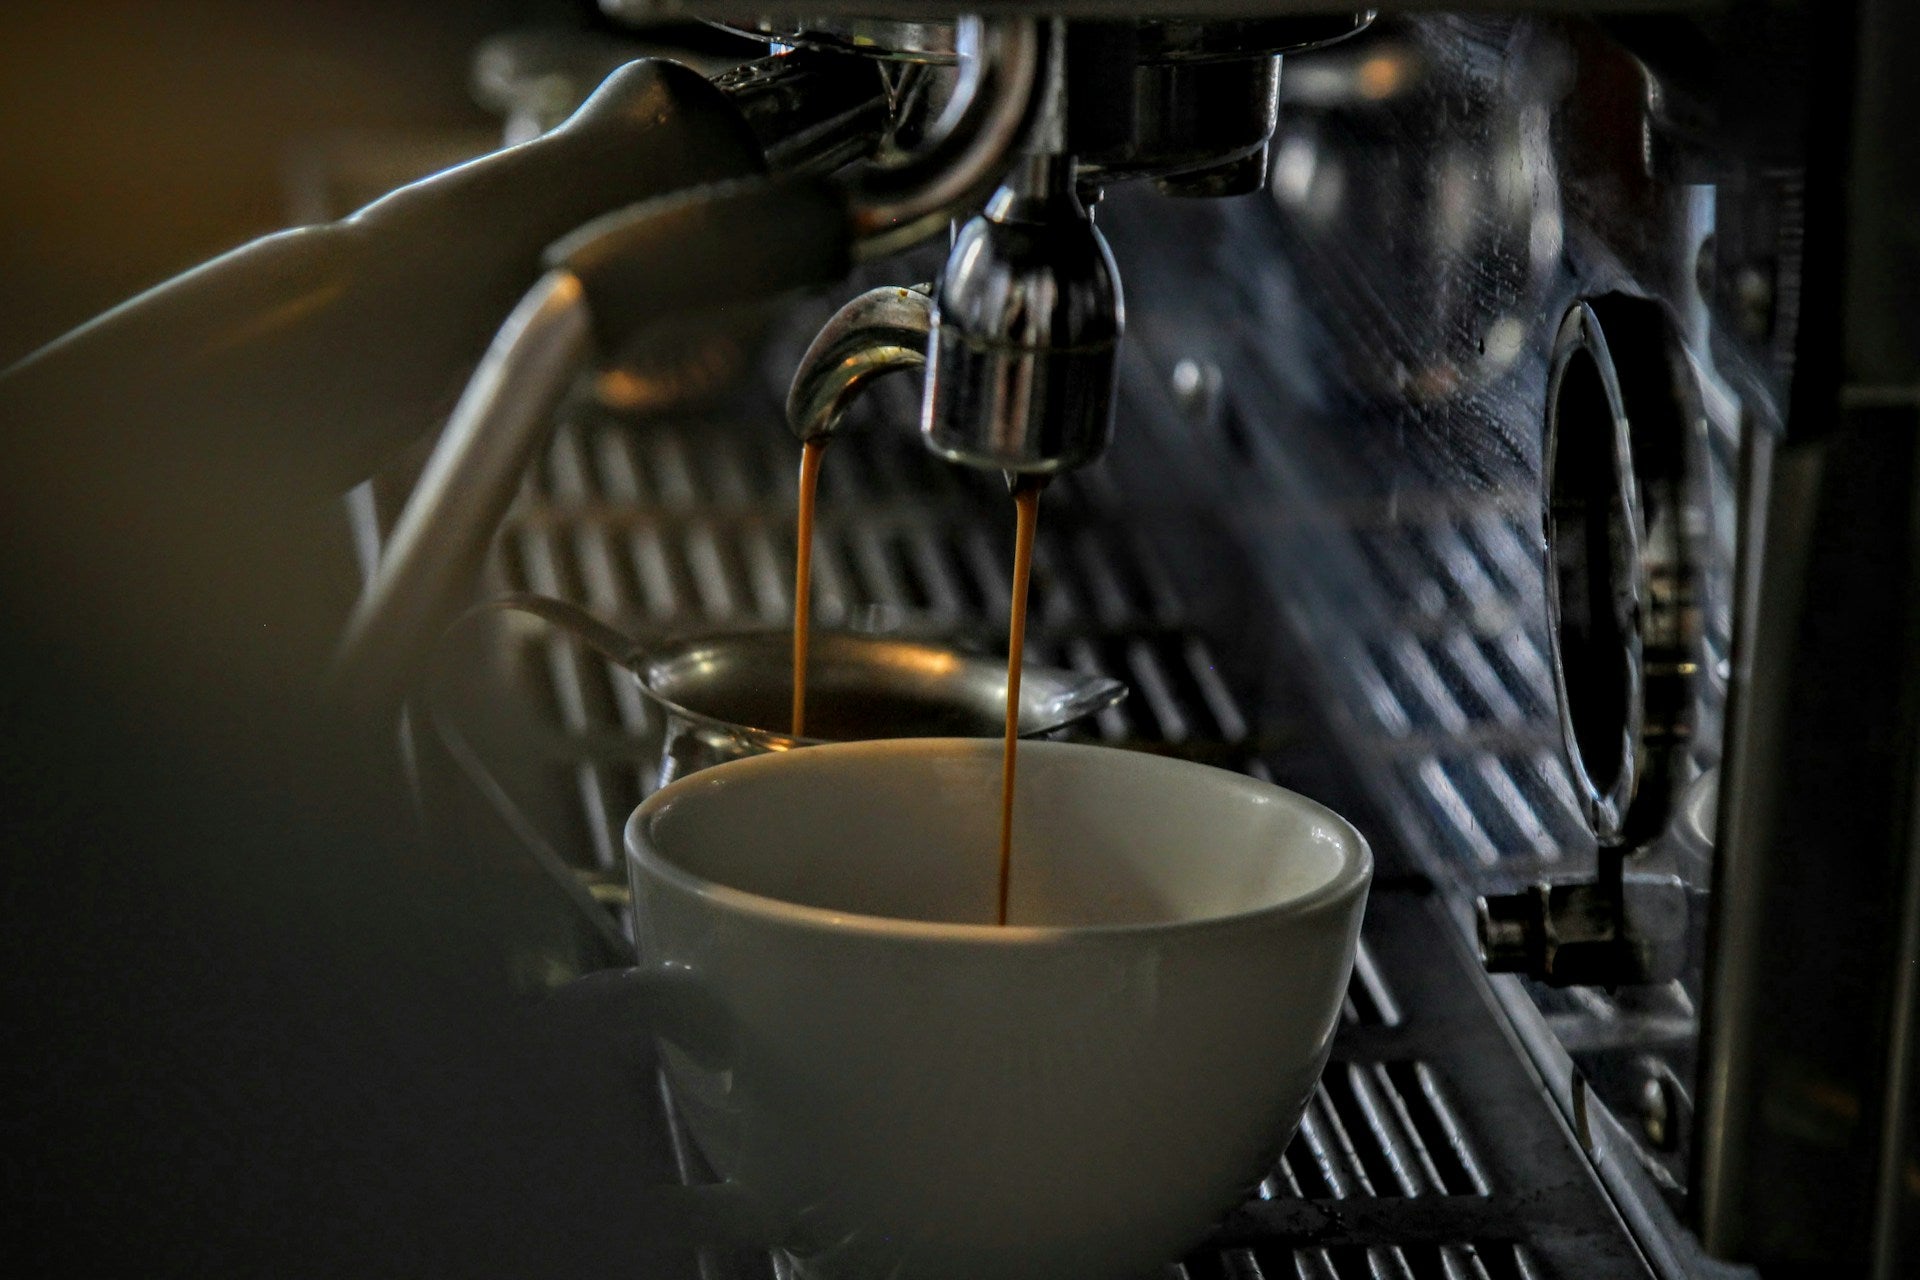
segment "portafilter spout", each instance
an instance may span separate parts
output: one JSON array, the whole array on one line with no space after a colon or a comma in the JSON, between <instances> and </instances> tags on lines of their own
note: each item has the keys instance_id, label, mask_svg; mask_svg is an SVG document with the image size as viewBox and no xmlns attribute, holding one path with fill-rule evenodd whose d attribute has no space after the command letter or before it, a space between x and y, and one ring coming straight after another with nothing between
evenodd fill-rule
<instances>
[{"instance_id":1,"label":"portafilter spout","mask_svg":"<svg viewBox=\"0 0 1920 1280\"><path fill-rule=\"evenodd\" d=\"M1067 42L1064 22L1056 19L1046 25L1047 60L1038 114L1028 143L984 208L958 231L936 292L920 428L928 448L952 462L1004 471L1010 477L1046 477L1084 465L1100 455L1110 437L1123 313L1119 278L1109 248L1079 198L1067 127Z\"/></svg>"},{"instance_id":2,"label":"portafilter spout","mask_svg":"<svg viewBox=\"0 0 1920 1280\"><path fill-rule=\"evenodd\" d=\"M930 285L884 286L867 291L841 307L811 342L792 380L786 404L788 424L803 443L835 433L849 408L867 386L885 374L924 367L931 326Z\"/></svg>"},{"instance_id":3,"label":"portafilter spout","mask_svg":"<svg viewBox=\"0 0 1920 1280\"><path fill-rule=\"evenodd\" d=\"M960 227L938 285L872 289L841 308L811 344L793 380L787 406L790 426L803 441L831 434L860 390L885 373L925 366L920 428L929 449L952 462L1040 479L1092 462L1110 440L1123 312L1120 281L1110 251L1076 192L1074 159L1065 146L1063 39L1057 21L1045 27L1046 77L1032 136L983 210Z\"/></svg>"},{"instance_id":4,"label":"portafilter spout","mask_svg":"<svg viewBox=\"0 0 1920 1280\"><path fill-rule=\"evenodd\" d=\"M1107 246L1075 192L1071 156L1044 152L1024 156L984 209L960 230L935 295L921 427L928 448L952 462L1026 475L1052 475L1088 464L1101 454L1110 440L1123 312L1120 279Z\"/></svg>"}]
</instances>

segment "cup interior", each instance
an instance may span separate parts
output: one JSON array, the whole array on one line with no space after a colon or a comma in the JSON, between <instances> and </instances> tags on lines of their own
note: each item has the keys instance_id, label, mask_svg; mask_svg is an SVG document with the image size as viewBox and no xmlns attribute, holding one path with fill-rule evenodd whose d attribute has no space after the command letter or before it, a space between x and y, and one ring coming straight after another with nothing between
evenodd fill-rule
<instances>
[{"instance_id":1,"label":"cup interior","mask_svg":"<svg viewBox=\"0 0 1920 1280\"><path fill-rule=\"evenodd\" d=\"M628 839L635 858L708 892L714 886L759 900L746 905L824 923L849 915L938 925L993 926L997 910L1001 755L998 744L952 738L839 744L740 760L683 779L654 796L636 813ZM1096 746L1034 741L1021 745L1015 807L1009 924L1057 928L1160 925L1284 909L1364 881L1370 864L1365 842L1347 822L1313 801L1265 782L1191 762Z\"/></svg>"}]
</instances>

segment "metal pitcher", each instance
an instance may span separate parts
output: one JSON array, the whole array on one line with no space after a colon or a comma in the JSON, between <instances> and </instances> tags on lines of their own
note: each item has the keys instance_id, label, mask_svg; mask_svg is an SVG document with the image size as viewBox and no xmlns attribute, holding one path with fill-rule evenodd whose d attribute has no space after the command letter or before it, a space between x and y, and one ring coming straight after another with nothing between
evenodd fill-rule
<instances>
[{"instance_id":1,"label":"metal pitcher","mask_svg":"<svg viewBox=\"0 0 1920 1280\"><path fill-rule=\"evenodd\" d=\"M633 675L641 691L662 711L666 723L656 787L725 760L835 741L897 737L999 737L1005 728L1006 671L1003 657L972 654L939 642L849 631L817 630L811 636L808 671L808 736L795 737L785 730L791 706L791 632L781 628L706 634L651 648L570 602L537 595L513 595L496 600L490 607L534 614L575 636ZM1018 726L1023 739L1048 736L1120 702L1128 690L1119 680L1030 663L1023 669Z\"/></svg>"}]
</instances>

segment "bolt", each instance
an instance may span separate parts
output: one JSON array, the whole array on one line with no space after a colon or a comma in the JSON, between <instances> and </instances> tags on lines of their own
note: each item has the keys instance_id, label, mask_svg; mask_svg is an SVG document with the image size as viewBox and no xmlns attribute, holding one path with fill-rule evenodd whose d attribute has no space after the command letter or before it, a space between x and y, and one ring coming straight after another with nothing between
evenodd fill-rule
<instances>
[{"instance_id":1,"label":"bolt","mask_svg":"<svg viewBox=\"0 0 1920 1280\"><path fill-rule=\"evenodd\" d=\"M1670 1074L1662 1064L1651 1062L1642 1067L1643 1075L1637 1091L1636 1100L1642 1131L1649 1145L1658 1151L1672 1151L1678 1146L1680 1109L1677 1088Z\"/></svg>"},{"instance_id":2,"label":"bolt","mask_svg":"<svg viewBox=\"0 0 1920 1280\"><path fill-rule=\"evenodd\" d=\"M1594 1154L1594 1144L1589 1115L1588 1085L1583 1076L1577 1070L1571 1075L1570 1090L1575 1136L1582 1151L1590 1157Z\"/></svg>"},{"instance_id":3,"label":"bolt","mask_svg":"<svg viewBox=\"0 0 1920 1280\"><path fill-rule=\"evenodd\" d=\"M1171 389L1176 405L1191 422L1204 423L1213 419L1219 406L1224 378L1219 366L1213 362L1186 357L1177 362L1171 374Z\"/></svg>"}]
</instances>

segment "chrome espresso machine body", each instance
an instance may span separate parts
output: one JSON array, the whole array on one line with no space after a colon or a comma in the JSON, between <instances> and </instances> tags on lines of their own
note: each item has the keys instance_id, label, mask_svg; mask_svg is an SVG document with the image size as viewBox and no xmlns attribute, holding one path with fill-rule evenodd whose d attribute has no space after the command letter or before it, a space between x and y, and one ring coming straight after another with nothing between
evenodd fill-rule
<instances>
[{"instance_id":1,"label":"chrome espresso machine body","mask_svg":"<svg viewBox=\"0 0 1920 1280\"><path fill-rule=\"evenodd\" d=\"M1381 861L1358 970L1326 1079L1274 1175L1178 1272L1187 1276L1909 1276L1920 1260L1920 168L1920 98L1903 64L1920 50L1920 9L1897 2L1404 5L1374 14L1280 0L870 5L888 16L750 17L717 0L602 0L640 38L670 10L769 42L706 68L614 66L640 50L607 35L496 45L481 75L528 141L330 222L259 242L130 303L6 372L0 405L63 423L60 450L11 440L17 476L52 477L96 440L133 531L169 530L169 558L81 537L48 562L177 621L153 582L246 533L295 559L312 529L264 517L358 482L451 409L431 454L389 465L347 499L366 587L273 615L296 665L326 674L316 704L383 727L407 704L404 761L426 831L532 902L496 922L534 985L615 961L623 947L618 826L649 785L658 717L601 663L554 636L511 630L451 680L442 635L481 588L564 596L651 634L787 618L792 440L838 433L822 484L819 618L995 641L1006 624L1006 480L1051 481L1036 564L1030 656L1127 679L1134 696L1097 718L1097 739L1243 769L1324 798L1367 830ZM196 599L223 617L197 643L243 645L278 594L231 594L243 571ZM772 1276L765 1256L715 1249L681 1259L687 1276ZM696 1180L699 1161L663 1101L649 1113L659 1159ZM49 487L14 504L19 530L59 500ZM231 495L224 515L181 493Z\"/></svg>"}]
</instances>

